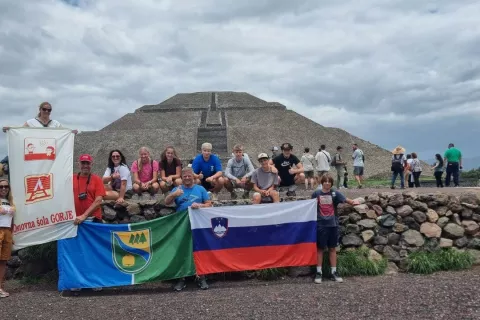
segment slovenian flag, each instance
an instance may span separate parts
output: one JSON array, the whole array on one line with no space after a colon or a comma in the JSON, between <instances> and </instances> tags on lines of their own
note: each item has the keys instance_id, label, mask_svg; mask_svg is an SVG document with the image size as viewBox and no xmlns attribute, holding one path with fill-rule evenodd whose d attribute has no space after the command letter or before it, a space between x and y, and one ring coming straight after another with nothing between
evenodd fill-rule
<instances>
[{"instance_id":1,"label":"slovenian flag","mask_svg":"<svg viewBox=\"0 0 480 320\"><path fill-rule=\"evenodd\" d=\"M253 270L280 267L313 265L317 264L316 235L317 200L313 199L300 201L246 206L234 206L193 209L189 208L189 215L192 229L193 253L197 274L202 275L223 272Z\"/></svg>"}]
</instances>

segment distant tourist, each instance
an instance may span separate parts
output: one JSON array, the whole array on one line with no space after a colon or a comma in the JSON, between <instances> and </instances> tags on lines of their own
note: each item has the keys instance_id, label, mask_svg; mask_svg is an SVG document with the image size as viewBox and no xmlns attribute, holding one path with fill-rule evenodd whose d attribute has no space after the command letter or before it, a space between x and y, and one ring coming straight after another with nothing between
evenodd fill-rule
<instances>
[{"instance_id":1,"label":"distant tourist","mask_svg":"<svg viewBox=\"0 0 480 320\"><path fill-rule=\"evenodd\" d=\"M115 150L110 151L106 170L103 176L103 183L105 184L106 194L103 200L114 200L119 204L123 203L125 199L131 198L133 194L133 189L131 174L126 161L125 157L120 150L115 149Z\"/></svg>"},{"instance_id":2,"label":"distant tourist","mask_svg":"<svg viewBox=\"0 0 480 320\"><path fill-rule=\"evenodd\" d=\"M357 144L355 143L352 148L353 149L352 160L353 158L354 175L356 180L358 184L358 188L362 188L363 187L362 183L363 181L364 169L364 161L365 159L363 151L359 148Z\"/></svg>"},{"instance_id":3,"label":"distant tourist","mask_svg":"<svg viewBox=\"0 0 480 320\"><path fill-rule=\"evenodd\" d=\"M433 170L434 168L434 174L436 181L437 189L438 187L442 188L444 187L442 177L444 169L444 161L441 156L440 154L436 154L435 157L436 161L432 168Z\"/></svg>"},{"instance_id":4,"label":"distant tourist","mask_svg":"<svg viewBox=\"0 0 480 320\"><path fill-rule=\"evenodd\" d=\"M406 181L409 188L410 188L414 187L413 176L411 173L411 165L413 160L411 154L407 154L406 157L406 161L404 169L405 182Z\"/></svg>"},{"instance_id":5,"label":"distant tourist","mask_svg":"<svg viewBox=\"0 0 480 320\"><path fill-rule=\"evenodd\" d=\"M450 143L447 149L444 154L444 163L446 163L446 169L445 186L448 187L450 186L451 177L453 176L454 187L459 187L459 170L463 169L462 164L462 154L460 150L454 147L454 143Z\"/></svg>"},{"instance_id":6,"label":"distant tourist","mask_svg":"<svg viewBox=\"0 0 480 320\"><path fill-rule=\"evenodd\" d=\"M277 146L273 146L271 152L272 150L272 155L271 157L272 159L279 155L279 148Z\"/></svg>"},{"instance_id":7,"label":"distant tourist","mask_svg":"<svg viewBox=\"0 0 480 320\"><path fill-rule=\"evenodd\" d=\"M315 158L314 157L310 152L310 148L306 147L300 161L302 164L304 169L305 179L305 187L307 191L309 187L309 181L310 183L311 189L314 189L315 180L314 173Z\"/></svg>"},{"instance_id":8,"label":"distant tourist","mask_svg":"<svg viewBox=\"0 0 480 320\"><path fill-rule=\"evenodd\" d=\"M345 165L344 170L344 177L343 184L344 188L348 189L348 169Z\"/></svg>"},{"instance_id":9,"label":"distant tourist","mask_svg":"<svg viewBox=\"0 0 480 320\"><path fill-rule=\"evenodd\" d=\"M253 186L250 179L255 169L249 157L245 157L243 151L243 146L239 144L234 146L233 151L234 157L228 160L227 167L225 171L225 188L230 192L232 200L238 198L233 188L240 188L244 189L243 199L249 199L249 193Z\"/></svg>"},{"instance_id":10,"label":"distant tourist","mask_svg":"<svg viewBox=\"0 0 480 320\"><path fill-rule=\"evenodd\" d=\"M150 151L147 147L141 147L139 150L139 158L133 162L131 170L133 183L133 190L136 194L141 195L145 192L149 193L153 200L159 189L158 178L158 174L159 166L157 161L152 159Z\"/></svg>"},{"instance_id":11,"label":"distant tourist","mask_svg":"<svg viewBox=\"0 0 480 320\"><path fill-rule=\"evenodd\" d=\"M197 180L196 182L200 183L206 190L212 192L212 200L218 200L218 194L224 185L224 181L221 161L217 155L212 154L212 144L207 142L202 144L201 149L202 153L196 156L192 164L192 168L195 175L194 176Z\"/></svg>"},{"instance_id":12,"label":"distant tourist","mask_svg":"<svg viewBox=\"0 0 480 320\"><path fill-rule=\"evenodd\" d=\"M336 249L339 244L338 242L340 234L339 231L339 222L337 210L338 204L345 202L353 206L360 202L346 198L343 194L338 191L334 191L331 189L334 183L333 179L329 174L325 174L320 179L320 186L311 196L312 199L317 199L317 269L314 282L318 284L322 282L323 251L328 248L332 280L339 282L344 282L337 269L337 260Z\"/></svg>"},{"instance_id":13,"label":"distant tourist","mask_svg":"<svg viewBox=\"0 0 480 320\"><path fill-rule=\"evenodd\" d=\"M257 158L260 164L260 168L258 168L253 172L252 177L253 188L255 192L253 195L252 204L268 203L276 203L280 201L279 195L278 191L275 190L279 183L278 178L278 170L274 166L269 164L269 156L265 153L260 153Z\"/></svg>"},{"instance_id":14,"label":"distant tourist","mask_svg":"<svg viewBox=\"0 0 480 320\"><path fill-rule=\"evenodd\" d=\"M400 176L401 185L401 189L405 189L404 170L405 164L407 160L405 154L405 150L402 146L397 146L392 152L392 157L391 168L392 174L391 185L391 189L394 189L397 176Z\"/></svg>"},{"instance_id":15,"label":"distant tourist","mask_svg":"<svg viewBox=\"0 0 480 320\"><path fill-rule=\"evenodd\" d=\"M412 161L410 167L410 169L412 173L414 184L415 187L418 188L420 187L420 177L422 170L420 161L418 158L417 154L414 152L410 155L412 155Z\"/></svg>"},{"instance_id":16,"label":"distant tourist","mask_svg":"<svg viewBox=\"0 0 480 320\"><path fill-rule=\"evenodd\" d=\"M334 156L332 160L331 165L335 168L337 173L336 186L337 189L346 188L344 180L347 179L348 175L346 166L346 160L345 162L342 156L343 150L342 146L337 146L335 155Z\"/></svg>"},{"instance_id":17,"label":"distant tourist","mask_svg":"<svg viewBox=\"0 0 480 320\"><path fill-rule=\"evenodd\" d=\"M212 202L209 197L207 191L204 187L194 183L194 171L188 167L181 170L182 185L175 187L169 195L165 199L165 204L169 206L175 202L176 206L176 212L186 210L190 207L193 209L208 207L212 207ZM173 289L179 291L183 290L186 286L185 277L178 280ZM209 288L205 275L198 278L198 284L201 289L205 290Z\"/></svg>"},{"instance_id":18,"label":"distant tourist","mask_svg":"<svg viewBox=\"0 0 480 320\"><path fill-rule=\"evenodd\" d=\"M13 218L16 211L10 187L9 181L6 179L0 179L0 250L0 298L4 298L9 297L9 293L3 289L4 280L7 267L7 261L10 259L13 245Z\"/></svg>"},{"instance_id":19,"label":"distant tourist","mask_svg":"<svg viewBox=\"0 0 480 320\"><path fill-rule=\"evenodd\" d=\"M285 143L281 145L282 153L274 158L270 160L270 164L274 165L278 171L280 182L280 187L288 187L287 196L296 196L295 189L296 191L296 184L303 183L305 178L304 171L303 167L299 160L292 152L293 146L289 143Z\"/></svg>"},{"instance_id":20,"label":"distant tourist","mask_svg":"<svg viewBox=\"0 0 480 320\"><path fill-rule=\"evenodd\" d=\"M332 160L331 156L326 150L325 151L326 147L325 145L321 145L320 148L315 157L315 160L317 164L317 180L319 181L321 177L325 174L329 172L330 168L330 164Z\"/></svg>"},{"instance_id":21,"label":"distant tourist","mask_svg":"<svg viewBox=\"0 0 480 320\"><path fill-rule=\"evenodd\" d=\"M160 188L164 194L171 190L176 186L178 186L182 184L181 176L182 164L173 146L168 146L162 153L160 158L159 165L159 184Z\"/></svg>"}]
</instances>

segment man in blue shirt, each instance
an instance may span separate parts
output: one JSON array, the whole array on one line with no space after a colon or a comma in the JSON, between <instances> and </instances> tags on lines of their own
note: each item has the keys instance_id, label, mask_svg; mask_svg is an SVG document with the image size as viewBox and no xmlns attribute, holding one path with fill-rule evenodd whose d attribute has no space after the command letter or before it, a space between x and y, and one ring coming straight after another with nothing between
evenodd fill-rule
<instances>
[{"instance_id":1,"label":"man in blue shirt","mask_svg":"<svg viewBox=\"0 0 480 320\"><path fill-rule=\"evenodd\" d=\"M221 162L217 155L212 155L212 145L206 142L201 145L202 153L196 156L192 164L192 168L194 173L195 183L200 184L208 191L212 191L212 200L217 200L217 195L224 186L224 181Z\"/></svg>"}]
</instances>

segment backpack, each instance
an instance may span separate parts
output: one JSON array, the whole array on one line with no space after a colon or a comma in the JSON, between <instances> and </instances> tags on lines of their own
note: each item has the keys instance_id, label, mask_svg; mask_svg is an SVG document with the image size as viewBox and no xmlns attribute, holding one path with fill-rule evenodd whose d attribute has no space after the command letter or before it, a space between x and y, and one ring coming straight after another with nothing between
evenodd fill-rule
<instances>
[{"instance_id":1,"label":"backpack","mask_svg":"<svg viewBox=\"0 0 480 320\"><path fill-rule=\"evenodd\" d=\"M404 171L403 170L403 159L404 155L403 154L399 154L397 155L393 155L391 169L391 171L396 172Z\"/></svg>"},{"instance_id":2,"label":"backpack","mask_svg":"<svg viewBox=\"0 0 480 320\"><path fill-rule=\"evenodd\" d=\"M341 156L339 153L335 154L330 164L332 165L330 166L337 166L337 154L339 159L339 161L342 161Z\"/></svg>"}]
</instances>

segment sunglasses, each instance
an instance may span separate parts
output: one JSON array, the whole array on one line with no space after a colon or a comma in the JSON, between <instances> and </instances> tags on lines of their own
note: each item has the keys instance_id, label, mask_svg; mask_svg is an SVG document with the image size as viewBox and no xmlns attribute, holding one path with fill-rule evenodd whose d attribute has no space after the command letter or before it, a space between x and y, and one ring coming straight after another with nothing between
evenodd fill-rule
<instances>
[{"instance_id":1,"label":"sunglasses","mask_svg":"<svg viewBox=\"0 0 480 320\"><path fill-rule=\"evenodd\" d=\"M81 165L88 165L92 164L88 161L81 161L81 163L80 161Z\"/></svg>"},{"instance_id":2,"label":"sunglasses","mask_svg":"<svg viewBox=\"0 0 480 320\"><path fill-rule=\"evenodd\" d=\"M113 160L114 159L118 159L121 158L120 155L112 155Z\"/></svg>"},{"instance_id":3,"label":"sunglasses","mask_svg":"<svg viewBox=\"0 0 480 320\"><path fill-rule=\"evenodd\" d=\"M0 185L0 189L8 189L11 188L7 185Z\"/></svg>"},{"instance_id":4,"label":"sunglasses","mask_svg":"<svg viewBox=\"0 0 480 320\"><path fill-rule=\"evenodd\" d=\"M42 109L41 107L42 111L46 112L50 112L49 113L53 110L50 108L46 108L42 107Z\"/></svg>"}]
</instances>

